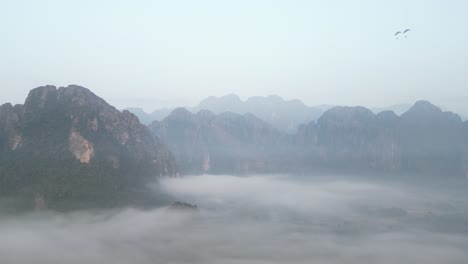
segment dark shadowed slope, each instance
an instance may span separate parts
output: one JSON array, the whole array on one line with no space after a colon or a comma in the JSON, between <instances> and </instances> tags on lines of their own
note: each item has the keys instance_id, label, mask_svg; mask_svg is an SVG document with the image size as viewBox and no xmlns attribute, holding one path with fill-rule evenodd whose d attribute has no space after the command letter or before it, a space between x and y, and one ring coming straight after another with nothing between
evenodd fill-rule
<instances>
[{"instance_id":1,"label":"dark shadowed slope","mask_svg":"<svg viewBox=\"0 0 468 264\"><path fill-rule=\"evenodd\" d=\"M92 206L111 206L126 203L133 203L137 193L148 180L161 175L175 175L175 164L171 155L151 134L149 130L139 122L136 116L127 111L120 112L87 89L79 86L72 85L67 87L44 86L31 90L24 104L13 106L6 104L0 107L0 195L5 196L21 196L30 201L36 200L36 206L59 207L74 203L79 204L96 203Z\"/></svg>"}]
</instances>

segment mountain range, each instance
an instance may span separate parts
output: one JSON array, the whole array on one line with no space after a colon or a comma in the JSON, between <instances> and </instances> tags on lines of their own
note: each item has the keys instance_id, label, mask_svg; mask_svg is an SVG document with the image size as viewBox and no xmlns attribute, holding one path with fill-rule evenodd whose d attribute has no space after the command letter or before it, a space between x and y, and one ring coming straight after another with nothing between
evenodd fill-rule
<instances>
[{"instance_id":1,"label":"mountain range","mask_svg":"<svg viewBox=\"0 0 468 264\"><path fill-rule=\"evenodd\" d=\"M240 114L250 113L272 125L279 130L288 133L295 133L297 128L300 124L316 120L324 111L317 107L309 107L299 100L287 100L275 95L265 97L257 96L248 98L246 101L242 101L236 94L230 94L220 97L209 97L203 100L195 107L186 107L187 110L196 113L201 110L208 110L216 114L220 114L226 112L230 112ZM136 108L126 109L137 115L143 123L149 124L153 121L159 121L170 114L171 109L165 108L155 111L149 114L145 113L142 109Z\"/></svg>"},{"instance_id":2,"label":"mountain range","mask_svg":"<svg viewBox=\"0 0 468 264\"><path fill-rule=\"evenodd\" d=\"M155 121L149 126L152 132L165 143L174 154L180 165L183 173L230 173L234 174L296 172L308 172L321 169L330 170L379 172L416 174L463 175L468 176L467 162L468 148L468 122L463 122L459 116L451 112L444 111L427 101L418 101L400 116L391 111L383 111L377 114L364 107L334 107L324 112L318 120L299 126L297 132L292 134L281 131L265 121L249 113L243 115L230 112L218 114L205 110L195 113L179 107L161 121Z\"/></svg>"},{"instance_id":3,"label":"mountain range","mask_svg":"<svg viewBox=\"0 0 468 264\"><path fill-rule=\"evenodd\" d=\"M216 114L227 112L242 114L250 113L263 120L279 130L291 134L296 133L299 126L313 121L317 121L324 112L339 105L325 105L308 106L298 99L292 100L286 100L277 95L265 96L267 97L257 96L251 97L243 102L238 95L233 94L229 94L224 96L218 97L211 96L203 100L195 107L184 107L190 111L196 113L201 110L208 110ZM169 115L175 108L162 108L147 114L142 108L133 107L125 109L136 115L142 123L148 125L155 121L160 121ZM392 111L399 116L411 108L413 104L396 104L384 107L373 107L369 108L373 113L377 114L384 111Z\"/></svg>"}]
</instances>

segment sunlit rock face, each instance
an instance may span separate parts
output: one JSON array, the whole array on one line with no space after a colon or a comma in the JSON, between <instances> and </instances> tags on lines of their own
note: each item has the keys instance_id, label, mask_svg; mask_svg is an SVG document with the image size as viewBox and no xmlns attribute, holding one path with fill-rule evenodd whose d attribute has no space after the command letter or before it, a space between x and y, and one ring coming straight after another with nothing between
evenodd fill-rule
<instances>
[{"instance_id":1,"label":"sunlit rock face","mask_svg":"<svg viewBox=\"0 0 468 264\"><path fill-rule=\"evenodd\" d=\"M94 154L94 149L92 144L81 136L78 132L74 131L72 131L70 135L69 142L69 146L70 150L76 159L77 159L82 163L88 163L92 160L91 159Z\"/></svg>"},{"instance_id":2,"label":"sunlit rock face","mask_svg":"<svg viewBox=\"0 0 468 264\"><path fill-rule=\"evenodd\" d=\"M136 116L127 111L121 112L110 105L87 89L74 85L66 87L43 86L32 90L29 94L24 105L5 104L0 107L0 178L0 195L12 195L23 194L30 195L33 201L35 193L41 193L41 199L50 207L54 208L54 201L63 201L67 200L80 201L90 200L111 202L117 205L129 189L137 189L150 179L159 176L176 174L176 167L171 154L150 132L147 127L141 124Z\"/></svg>"}]
</instances>

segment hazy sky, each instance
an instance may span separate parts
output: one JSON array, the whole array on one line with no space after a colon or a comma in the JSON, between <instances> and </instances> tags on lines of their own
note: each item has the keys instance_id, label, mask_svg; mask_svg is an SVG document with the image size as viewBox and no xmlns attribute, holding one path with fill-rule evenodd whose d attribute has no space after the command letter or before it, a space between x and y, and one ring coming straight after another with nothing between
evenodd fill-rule
<instances>
[{"instance_id":1,"label":"hazy sky","mask_svg":"<svg viewBox=\"0 0 468 264\"><path fill-rule=\"evenodd\" d=\"M206 96L236 93L245 99L247 96L277 94L289 99L300 98L309 105L324 104L336 104L376 106L412 102L419 99L427 99L457 111L468 111L468 15L468 0L365 1L335 0L313 1L275 0L197 1L128 1L106 0L95 1L33 0L0 0L0 80L1 102L22 103L29 89L46 84L61 86L73 83L87 87L116 107L139 106L152 109L167 105L179 105L194 104ZM407 39L396 40L393 35L397 30L412 29Z\"/></svg>"}]
</instances>

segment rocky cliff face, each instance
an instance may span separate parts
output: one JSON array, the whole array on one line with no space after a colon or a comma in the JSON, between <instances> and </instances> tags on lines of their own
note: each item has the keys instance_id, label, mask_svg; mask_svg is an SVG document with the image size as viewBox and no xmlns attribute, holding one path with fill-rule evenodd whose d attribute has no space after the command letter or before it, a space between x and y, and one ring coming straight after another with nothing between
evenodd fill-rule
<instances>
[{"instance_id":1,"label":"rocky cliff face","mask_svg":"<svg viewBox=\"0 0 468 264\"><path fill-rule=\"evenodd\" d=\"M127 111L121 112L114 108L85 88L73 85L66 87L45 86L31 90L24 104L13 106L6 104L0 107L0 178L2 182L0 186L0 194L38 197L50 206L68 202L94 202L108 206L133 200L132 190L136 190L145 184L147 180L155 176L176 174L175 164L171 155L152 135L146 127L140 124L137 117Z\"/></svg>"},{"instance_id":2,"label":"rocky cliff face","mask_svg":"<svg viewBox=\"0 0 468 264\"><path fill-rule=\"evenodd\" d=\"M401 115L398 130L398 135L402 153L402 166L409 171L416 171L442 173L452 174L455 173L461 173L461 155L464 141L461 118L457 115L451 112L444 112L437 107L426 101L419 101L405 113Z\"/></svg>"},{"instance_id":3,"label":"rocky cliff face","mask_svg":"<svg viewBox=\"0 0 468 264\"><path fill-rule=\"evenodd\" d=\"M323 161L327 166L334 167L361 169L365 168L382 171L435 174L460 174L462 170L461 163L463 139L462 134L462 123L459 116L450 112L444 112L427 101L420 101L399 117L390 111L385 111L375 115L367 109L362 107L338 107L328 110L320 119L317 126L318 141L317 145L324 153Z\"/></svg>"},{"instance_id":4,"label":"rocky cliff face","mask_svg":"<svg viewBox=\"0 0 468 264\"><path fill-rule=\"evenodd\" d=\"M160 122L154 122L149 126L153 133L164 141L177 158L182 172L187 173L225 173L242 174L250 172L272 172L281 169L274 163L278 153L277 149L283 146L282 142L285 140L285 136L265 122L250 114L242 115L228 112L217 115L207 110L203 110L195 114L183 108L177 108L169 116Z\"/></svg>"},{"instance_id":5,"label":"rocky cliff face","mask_svg":"<svg viewBox=\"0 0 468 264\"><path fill-rule=\"evenodd\" d=\"M335 107L325 112L323 116L317 121L317 146L321 148L323 153L322 162L328 166L334 167L336 166L357 167L362 166L362 162L371 162L372 156L372 144L375 140L377 136L377 131L375 125L375 116L371 111L363 107Z\"/></svg>"},{"instance_id":6,"label":"rocky cliff face","mask_svg":"<svg viewBox=\"0 0 468 264\"><path fill-rule=\"evenodd\" d=\"M186 173L227 173L240 172L244 173L265 172L302 172L320 169L342 170L359 172L370 171L394 173L449 175L466 175L468 171L468 122L463 123L458 115L450 112L444 112L429 102L419 101L400 117L391 111L385 111L375 114L365 107L335 107L328 110L320 117L318 121L299 126L295 135L288 135L275 129L265 122L251 115L242 115L230 113L216 114L206 111L194 114L184 109L178 109L161 122L155 122L151 126L152 131L164 141L176 154L181 165Z\"/></svg>"}]
</instances>

